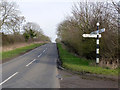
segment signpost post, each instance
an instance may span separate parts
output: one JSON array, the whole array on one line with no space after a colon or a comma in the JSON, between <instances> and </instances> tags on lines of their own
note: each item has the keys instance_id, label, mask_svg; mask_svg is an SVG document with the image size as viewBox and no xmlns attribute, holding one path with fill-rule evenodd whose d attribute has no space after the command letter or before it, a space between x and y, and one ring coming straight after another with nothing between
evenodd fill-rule
<instances>
[{"instance_id":1,"label":"signpost post","mask_svg":"<svg viewBox=\"0 0 120 90\"><path fill-rule=\"evenodd\" d=\"M105 32L105 28L99 30L99 25L101 24L97 23L96 26L97 24L97 31L92 32L89 34L84 34L82 35L83 37L96 38L96 64L100 63L99 62L99 38L101 38L101 34L99 33Z\"/></svg>"},{"instance_id":2,"label":"signpost post","mask_svg":"<svg viewBox=\"0 0 120 90\"><path fill-rule=\"evenodd\" d=\"M97 32L97 36L96 45L97 43L96 48L96 64L100 63L99 62L99 31ZM96 26L97 24L97 30L99 30L99 25L101 24L97 23Z\"/></svg>"}]
</instances>

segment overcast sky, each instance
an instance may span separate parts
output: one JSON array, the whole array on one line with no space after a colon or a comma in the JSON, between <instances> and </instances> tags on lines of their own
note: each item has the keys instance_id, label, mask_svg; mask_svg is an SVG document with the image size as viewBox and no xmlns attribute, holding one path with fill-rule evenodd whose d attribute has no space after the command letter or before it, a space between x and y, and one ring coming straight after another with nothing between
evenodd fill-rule
<instances>
[{"instance_id":1,"label":"overcast sky","mask_svg":"<svg viewBox=\"0 0 120 90\"><path fill-rule=\"evenodd\" d=\"M57 26L60 22L64 20L66 16L71 15L71 11L73 3L80 1L87 1L85 0L14 0L12 1L16 1L19 6L19 8L23 16L25 16L27 22L34 22L39 24L43 31L45 35L49 36L53 42L54 42L57 36L56 35ZM97 0L86 0L89 1L99 1ZM101 1L107 1L105 0L98 0Z\"/></svg>"}]
</instances>

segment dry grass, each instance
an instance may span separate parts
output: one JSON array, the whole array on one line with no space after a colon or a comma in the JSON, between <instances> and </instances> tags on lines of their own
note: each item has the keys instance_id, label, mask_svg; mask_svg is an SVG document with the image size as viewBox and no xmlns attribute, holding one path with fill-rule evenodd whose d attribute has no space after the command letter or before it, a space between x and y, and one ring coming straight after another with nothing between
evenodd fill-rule
<instances>
[{"instance_id":1,"label":"dry grass","mask_svg":"<svg viewBox=\"0 0 120 90\"><path fill-rule=\"evenodd\" d=\"M36 44L33 43L31 44L30 45L19 48L17 48L13 50L2 52L2 60L10 59L24 53L35 48L40 46L44 44L42 43L34 43Z\"/></svg>"},{"instance_id":2,"label":"dry grass","mask_svg":"<svg viewBox=\"0 0 120 90\"><path fill-rule=\"evenodd\" d=\"M21 42L23 43L15 43L11 45L10 43L10 45L6 45L2 46L2 50L3 52L6 51L14 50L14 49L23 47L27 46L31 44L31 42L27 43L25 42ZM32 42L32 44L37 43L45 43L41 41L42 42Z\"/></svg>"}]
</instances>

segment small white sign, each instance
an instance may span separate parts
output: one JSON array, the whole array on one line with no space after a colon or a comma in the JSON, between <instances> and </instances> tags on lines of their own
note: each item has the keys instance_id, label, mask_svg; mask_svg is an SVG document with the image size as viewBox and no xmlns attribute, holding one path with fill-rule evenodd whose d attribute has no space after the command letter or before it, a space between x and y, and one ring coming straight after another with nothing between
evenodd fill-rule
<instances>
[{"instance_id":1,"label":"small white sign","mask_svg":"<svg viewBox=\"0 0 120 90\"><path fill-rule=\"evenodd\" d=\"M88 34L84 34L81 36L86 37L93 38L97 38L97 34ZM101 34L98 34L99 36L99 38L101 38Z\"/></svg>"}]
</instances>

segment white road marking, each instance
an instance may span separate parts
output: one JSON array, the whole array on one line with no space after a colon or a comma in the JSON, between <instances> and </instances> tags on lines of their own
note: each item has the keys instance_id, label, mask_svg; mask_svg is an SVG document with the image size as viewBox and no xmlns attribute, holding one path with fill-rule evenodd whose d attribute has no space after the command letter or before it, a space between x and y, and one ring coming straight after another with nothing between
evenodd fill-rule
<instances>
[{"instance_id":1,"label":"white road marking","mask_svg":"<svg viewBox=\"0 0 120 90\"><path fill-rule=\"evenodd\" d=\"M43 54L41 53L41 54L37 56L39 57Z\"/></svg>"},{"instance_id":2,"label":"white road marking","mask_svg":"<svg viewBox=\"0 0 120 90\"><path fill-rule=\"evenodd\" d=\"M20 72L17 72L15 73L8 78L2 82L0 84L1 85L5 83L6 82L19 73Z\"/></svg>"},{"instance_id":3,"label":"white road marking","mask_svg":"<svg viewBox=\"0 0 120 90\"><path fill-rule=\"evenodd\" d=\"M26 67L33 63L36 59L34 59L34 60L27 64Z\"/></svg>"},{"instance_id":4,"label":"white road marking","mask_svg":"<svg viewBox=\"0 0 120 90\"><path fill-rule=\"evenodd\" d=\"M37 56L40 57L47 49L47 48L39 55Z\"/></svg>"},{"instance_id":5,"label":"white road marking","mask_svg":"<svg viewBox=\"0 0 120 90\"><path fill-rule=\"evenodd\" d=\"M42 51L45 52L45 51L46 50Z\"/></svg>"}]
</instances>

